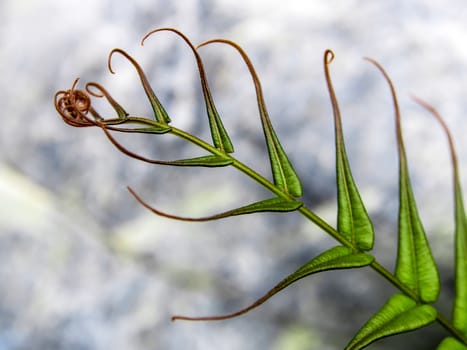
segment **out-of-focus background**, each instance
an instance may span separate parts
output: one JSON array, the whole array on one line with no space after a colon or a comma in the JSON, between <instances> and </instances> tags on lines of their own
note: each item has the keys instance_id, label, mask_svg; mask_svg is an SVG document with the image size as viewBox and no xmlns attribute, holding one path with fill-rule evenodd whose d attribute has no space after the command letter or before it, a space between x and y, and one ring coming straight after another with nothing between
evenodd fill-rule
<instances>
[{"instance_id":1,"label":"out-of-focus background","mask_svg":"<svg viewBox=\"0 0 467 350\"><path fill-rule=\"evenodd\" d=\"M397 156L395 151L393 111L388 87L374 67L361 59L365 55L380 61L392 77L399 93L407 149L419 208L442 273L443 292L438 306L449 316L453 276L451 172L445 137L435 120L410 100L413 93L433 103L444 115L456 138L464 181L467 170L466 134L467 48L467 7L464 0L324 1L143 0L120 2L105 0L1 0L0 5L0 112L0 349L56 350L152 349L281 350L339 350L395 290L370 269L327 273L300 281L249 314L233 320L214 323L169 322L172 314L205 315L231 312L252 302L286 275L335 242L297 214L261 214L209 223L180 223L157 217L138 205L125 189L128 184L159 209L186 216L204 216L266 197L265 191L232 169L185 169L151 166L126 158L112 147L99 130L71 128L63 123L53 108L53 96L56 90L68 89L75 78L102 83L131 114L150 115L150 109L133 67L120 57L114 57L115 76L106 71L107 54L116 46L126 50L142 64L175 125L209 139L209 133L194 60L187 46L172 33L158 33L142 48L138 42L147 31L159 27L176 27L196 43L216 37L232 39L245 47L260 74L272 122L304 183L304 202L334 225L335 219L334 157L332 115L322 67L324 49L333 49L337 57L331 66L336 92L340 100L348 151L353 170L378 232L374 255L389 269L393 269L396 250L397 184ZM238 54L228 47L214 45L201 49L215 101L234 142L237 157L266 175L270 173L251 80ZM176 159L197 153L192 147L166 135L153 137L124 137L120 139L131 149L160 159ZM421 331L380 341L368 349L432 349L446 333L436 324Z\"/></svg>"}]
</instances>

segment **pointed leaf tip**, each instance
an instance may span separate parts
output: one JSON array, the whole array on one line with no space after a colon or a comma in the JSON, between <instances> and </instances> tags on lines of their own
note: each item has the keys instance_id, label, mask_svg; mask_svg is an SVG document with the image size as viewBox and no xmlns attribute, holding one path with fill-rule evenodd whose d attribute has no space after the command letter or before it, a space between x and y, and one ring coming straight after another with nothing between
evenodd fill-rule
<instances>
[{"instance_id":1,"label":"pointed leaf tip","mask_svg":"<svg viewBox=\"0 0 467 350\"><path fill-rule=\"evenodd\" d=\"M270 160L274 183L286 192L295 197L302 197L302 186L299 178L280 142L274 130L267 111L262 89L261 84L253 65L250 59L244 50L236 43L232 41L224 39L214 39L201 43L197 48L214 43L223 43L231 46L237 50L246 64L248 68L254 83L259 111L263 130L268 150Z\"/></svg>"},{"instance_id":2,"label":"pointed leaf tip","mask_svg":"<svg viewBox=\"0 0 467 350\"><path fill-rule=\"evenodd\" d=\"M261 305L279 292L298 280L316 273L330 270L362 267L370 264L374 261L374 257L365 253L353 253L351 249L343 246L336 246L312 259L294 272L285 278L263 296L248 306L233 313L217 316L196 317L178 316L173 316L171 320L207 321L214 321L223 320L240 316L247 313L253 309Z\"/></svg>"},{"instance_id":3,"label":"pointed leaf tip","mask_svg":"<svg viewBox=\"0 0 467 350\"><path fill-rule=\"evenodd\" d=\"M329 65L333 60L335 56L331 50L326 50L324 57L324 65L326 80L333 110L335 130L336 166L336 174L338 205L338 224L337 230L342 235L357 248L363 250L371 250L374 243L374 230L373 225L359 192L353 177L346 152L340 111L337 99L332 82L329 69Z\"/></svg>"}]
</instances>

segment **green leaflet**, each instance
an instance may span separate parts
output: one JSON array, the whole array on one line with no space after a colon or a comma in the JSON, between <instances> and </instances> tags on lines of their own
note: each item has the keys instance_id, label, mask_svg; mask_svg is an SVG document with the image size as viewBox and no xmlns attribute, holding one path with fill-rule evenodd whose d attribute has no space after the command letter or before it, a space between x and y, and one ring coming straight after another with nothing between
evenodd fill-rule
<instances>
[{"instance_id":1,"label":"green leaflet","mask_svg":"<svg viewBox=\"0 0 467 350\"><path fill-rule=\"evenodd\" d=\"M261 84L251 61L242 48L237 44L229 40L221 39L213 39L198 45L198 48L211 43L225 43L235 48L240 54L244 60L249 70L254 82L261 121L266 141L273 175L274 184L293 196L298 197L302 196L302 186L299 178L285 152L282 147L270 121L264 100Z\"/></svg>"},{"instance_id":2,"label":"green leaflet","mask_svg":"<svg viewBox=\"0 0 467 350\"><path fill-rule=\"evenodd\" d=\"M157 126L153 126L142 128L115 128L115 131L116 130L129 133L135 132L133 133L143 133L160 134L164 134L169 132L173 129L166 124L164 127L163 125ZM111 129L110 126L109 129Z\"/></svg>"},{"instance_id":3,"label":"green leaflet","mask_svg":"<svg viewBox=\"0 0 467 350\"><path fill-rule=\"evenodd\" d=\"M417 305L415 301L405 295L397 293L391 297L385 305L364 325L347 346L344 350L356 350L361 349L378 339L389 336L418 329L423 327L435 321L437 316L437 311L431 305Z\"/></svg>"},{"instance_id":4,"label":"green leaflet","mask_svg":"<svg viewBox=\"0 0 467 350\"><path fill-rule=\"evenodd\" d=\"M105 120L105 125L107 129L112 130L129 133L143 133L162 134L170 132L173 129L170 125L156 121L144 118L126 115L125 117L111 120ZM119 125L142 125L145 127L136 128L132 128L114 127Z\"/></svg>"},{"instance_id":5,"label":"green leaflet","mask_svg":"<svg viewBox=\"0 0 467 350\"><path fill-rule=\"evenodd\" d=\"M164 31L170 31L180 36L188 45L191 49L195 57L197 64L203 93L207 111L211 134L214 146L219 149L227 153L232 153L234 150L232 143L225 129L215 106L208 84L204 67L201 58L196 49L189 39L184 34L177 30L172 28L159 28L150 32L144 36L141 42L143 44L148 37L157 32Z\"/></svg>"},{"instance_id":6,"label":"green leaflet","mask_svg":"<svg viewBox=\"0 0 467 350\"><path fill-rule=\"evenodd\" d=\"M135 191L128 187L129 192L134 196L137 201L149 210L158 215L168 218L182 221L199 222L210 221L235 216L261 212L287 212L294 211L300 208L304 204L301 202L282 199L277 197L264 200L218 214L206 217L196 218L183 217L165 213L152 207L143 200Z\"/></svg>"},{"instance_id":7,"label":"green leaflet","mask_svg":"<svg viewBox=\"0 0 467 350\"><path fill-rule=\"evenodd\" d=\"M230 314L219 316L197 317L173 316L171 320L186 320L207 321L222 320L239 316L246 313L262 304L279 292L293 283L303 278L316 273L336 269L342 269L362 267L370 264L375 260L372 255L365 253L353 253L350 248L342 246L336 246L319 255L308 262L280 282L263 296L249 306L238 311Z\"/></svg>"},{"instance_id":8,"label":"green leaflet","mask_svg":"<svg viewBox=\"0 0 467 350\"><path fill-rule=\"evenodd\" d=\"M117 141L108 130L114 130L130 132L134 131L139 129L129 129L115 128L107 127L101 124L101 128L104 132L106 136L113 145L121 152L132 158L152 164L176 166L191 166L214 167L227 166L232 164L233 160L227 156L211 155L203 156L194 158L169 161L151 159L140 155L136 153L129 150ZM150 128L144 128L142 132L149 132ZM169 129L167 132L171 130Z\"/></svg>"},{"instance_id":9,"label":"green leaflet","mask_svg":"<svg viewBox=\"0 0 467 350\"><path fill-rule=\"evenodd\" d=\"M328 250L314 258L285 279L278 285L282 289L294 282L309 275L319 272L336 269L340 269L361 267L369 265L374 261L374 257L372 255L365 253L353 253L350 248L342 246L337 246Z\"/></svg>"},{"instance_id":10,"label":"green leaflet","mask_svg":"<svg viewBox=\"0 0 467 350\"><path fill-rule=\"evenodd\" d=\"M227 157L214 155L206 155L208 156L203 156L187 159L183 159L179 160L171 161L172 165L183 166L192 166L211 167L215 167L226 166L232 164L233 160Z\"/></svg>"},{"instance_id":11,"label":"green leaflet","mask_svg":"<svg viewBox=\"0 0 467 350\"><path fill-rule=\"evenodd\" d=\"M374 232L373 225L365 207L353 178L347 157L345 147L340 112L337 100L332 83L329 70L329 65L335 57L332 51L326 50L324 57L325 74L334 114L336 155L336 174L338 199L337 230L341 234L354 246L362 250L371 250L374 242Z\"/></svg>"},{"instance_id":12,"label":"green leaflet","mask_svg":"<svg viewBox=\"0 0 467 350\"><path fill-rule=\"evenodd\" d=\"M467 345L465 345L460 342L456 339L452 337L447 337L442 341L436 349L437 350L467 350Z\"/></svg>"},{"instance_id":13,"label":"green leaflet","mask_svg":"<svg viewBox=\"0 0 467 350\"><path fill-rule=\"evenodd\" d=\"M169 123L171 120L167 113L155 94L144 72L136 60L123 50L116 48L111 51L108 58L108 66L111 73L115 73L114 72L111 66L111 60L114 53L118 53L125 57L135 68L139 76L145 92L148 98L154 113L155 119L159 122L165 124Z\"/></svg>"},{"instance_id":14,"label":"green leaflet","mask_svg":"<svg viewBox=\"0 0 467 350\"><path fill-rule=\"evenodd\" d=\"M467 256L467 225L463 202L461 188L458 175L456 173L455 197L456 235L455 239L456 251L455 255L456 267L455 277L456 281L456 285L455 289L456 293L454 302L453 315L453 325L463 333L464 337L467 337Z\"/></svg>"},{"instance_id":15,"label":"green leaflet","mask_svg":"<svg viewBox=\"0 0 467 350\"><path fill-rule=\"evenodd\" d=\"M467 245L467 220L465 212L461 186L457 156L453 138L447 125L436 109L422 100L415 98L417 102L431 113L440 123L447 137L450 151L453 170L454 198L455 223L455 294L453 312L453 325L467 338Z\"/></svg>"},{"instance_id":16,"label":"green leaflet","mask_svg":"<svg viewBox=\"0 0 467 350\"><path fill-rule=\"evenodd\" d=\"M398 145L400 175L399 182L400 187L399 190L400 201L399 208L399 233L398 252L395 275L398 279L409 287L420 297L421 301L428 303L436 301L439 295L440 287L439 274L421 221L418 212L410 181L402 133L399 107L394 87L389 77L380 64L371 59L366 59L372 63L381 71L388 83L391 90L395 112L397 141Z\"/></svg>"},{"instance_id":17,"label":"green leaflet","mask_svg":"<svg viewBox=\"0 0 467 350\"><path fill-rule=\"evenodd\" d=\"M124 122L125 125L130 124L142 125L146 125L145 127L133 128L111 128L107 122L106 124L109 129L116 130L129 133L134 132L139 133L143 133L162 134L170 132L173 129L168 124L162 123L155 121L144 119L144 118L128 116Z\"/></svg>"}]
</instances>

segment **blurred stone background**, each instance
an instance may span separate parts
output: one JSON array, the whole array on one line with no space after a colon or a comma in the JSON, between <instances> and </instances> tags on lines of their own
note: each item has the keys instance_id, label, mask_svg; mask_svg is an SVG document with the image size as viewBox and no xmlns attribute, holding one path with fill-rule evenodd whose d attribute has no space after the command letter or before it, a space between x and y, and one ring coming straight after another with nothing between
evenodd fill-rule
<instances>
[{"instance_id":1,"label":"blurred stone background","mask_svg":"<svg viewBox=\"0 0 467 350\"><path fill-rule=\"evenodd\" d=\"M53 107L53 93L70 87L75 78L103 83L131 114L149 115L150 109L133 68L119 56L114 59L115 76L106 71L107 53L116 46L126 50L142 64L175 125L207 138L209 134L194 59L185 44L171 32L153 36L143 48L138 44L145 32L158 27L177 27L196 43L219 36L239 42L250 55L261 77L271 119L305 186L304 202L333 224L335 219L334 157L332 115L322 67L324 49L333 49L337 57L331 66L335 89L340 99L348 151L355 177L377 227L376 257L392 270L396 251L397 183L397 160L394 145L394 122L389 90L379 73L361 57L370 56L381 62L392 77L399 93L405 138L419 208L441 270L444 286L439 306L449 315L453 275L451 171L445 138L435 120L408 98L413 93L429 101L443 113L456 138L464 181L467 173L466 130L467 50L465 45L467 6L463 0L397 0L393 1L333 0L324 1L142 0L120 2L105 0L1 0L0 7L0 103L2 110L0 145L0 350L203 349L229 350L270 349L277 350L340 349L395 290L371 270L327 273L300 281L254 311L238 319L215 323L169 322L172 314L199 315L229 313L252 302L286 275L334 243L329 237L297 214L262 214L209 223L187 224L156 217L137 204L124 188L129 184L159 209L186 216L203 216L263 198L268 194L232 169L180 169L151 166L123 157L106 141L99 130L75 129L63 124ZM236 156L262 173L269 171L251 80L238 54L229 48L215 45L201 49L214 97L236 147ZM134 150L157 158L174 159L196 154L197 150L171 137L121 137L122 141ZM380 341L368 349L432 349L446 333L436 324L424 330Z\"/></svg>"}]
</instances>

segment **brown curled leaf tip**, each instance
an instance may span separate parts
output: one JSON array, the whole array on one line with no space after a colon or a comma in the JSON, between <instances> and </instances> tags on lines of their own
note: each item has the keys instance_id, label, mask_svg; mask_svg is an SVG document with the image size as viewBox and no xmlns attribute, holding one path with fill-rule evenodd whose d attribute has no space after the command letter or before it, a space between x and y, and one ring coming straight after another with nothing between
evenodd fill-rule
<instances>
[{"instance_id":1,"label":"brown curled leaf tip","mask_svg":"<svg viewBox=\"0 0 467 350\"><path fill-rule=\"evenodd\" d=\"M85 90L75 89L79 79L76 79L71 88L72 89L59 91L54 95L55 108L65 122L69 125L76 127L82 127L110 125L118 125L126 122L128 118L128 114L108 92L104 87L94 82L86 83ZM116 118L103 119L100 115L92 106L92 97L99 98L105 98L113 108L117 114Z\"/></svg>"},{"instance_id":2,"label":"brown curled leaf tip","mask_svg":"<svg viewBox=\"0 0 467 350\"><path fill-rule=\"evenodd\" d=\"M92 82L86 84L85 89L88 94L95 97L102 98L109 94L107 92L101 85L100 85L96 83ZM92 89L93 88L97 91L93 91Z\"/></svg>"},{"instance_id":3,"label":"brown curled leaf tip","mask_svg":"<svg viewBox=\"0 0 467 350\"><path fill-rule=\"evenodd\" d=\"M54 96L54 102L56 110L67 124L77 127L82 127L95 126L100 118L91 105L91 98L87 92L75 88L80 78L77 78L72 85L71 89L58 91ZM88 113L92 114L96 120L94 120L88 117Z\"/></svg>"},{"instance_id":4,"label":"brown curled leaf tip","mask_svg":"<svg viewBox=\"0 0 467 350\"><path fill-rule=\"evenodd\" d=\"M335 56L334 52L332 50L328 49L326 49L324 57L326 65L327 64L329 64L334 60Z\"/></svg>"},{"instance_id":5,"label":"brown curled leaf tip","mask_svg":"<svg viewBox=\"0 0 467 350\"><path fill-rule=\"evenodd\" d=\"M113 74L115 74L115 71L113 70L111 62L112 62L112 58L115 53L119 53L120 54L129 60L135 67L137 71L142 70L141 68L134 58L127 53L127 52L123 50L118 48L113 48L115 49L112 49L108 56L107 63L108 70Z\"/></svg>"},{"instance_id":6,"label":"brown curled leaf tip","mask_svg":"<svg viewBox=\"0 0 467 350\"><path fill-rule=\"evenodd\" d=\"M117 113L119 119L124 120L128 115L128 114L124 109L110 94L104 87L99 84L92 82L86 84L86 89L87 93L95 97L101 98L105 97L109 103ZM97 92L92 90L91 88L93 88L97 90Z\"/></svg>"},{"instance_id":7,"label":"brown curled leaf tip","mask_svg":"<svg viewBox=\"0 0 467 350\"><path fill-rule=\"evenodd\" d=\"M142 39L141 41L141 45L144 46L144 44L145 40L153 34L157 32L164 31L169 31L173 32L177 34L181 37L194 49L194 47L192 43L190 41L183 33L176 29L168 27L161 27L163 28L158 28L148 32Z\"/></svg>"},{"instance_id":8,"label":"brown curled leaf tip","mask_svg":"<svg viewBox=\"0 0 467 350\"><path fill-rule=\"evenodd\" d=\"M107 63L109 71L113 74L115 73L111 65L112 58L115 53L119 53L124 57L132 64L136 71L139 77L142 84L143 88L152 107L154 113L155 119L159 122L164 124L168 124L171 120L152 88L146 75L142 68L139 64L133 57L123 50L118 48L114 48L109 54ZM112 102L109 100L110 104Z\"/></svg>"}]
</instances>

